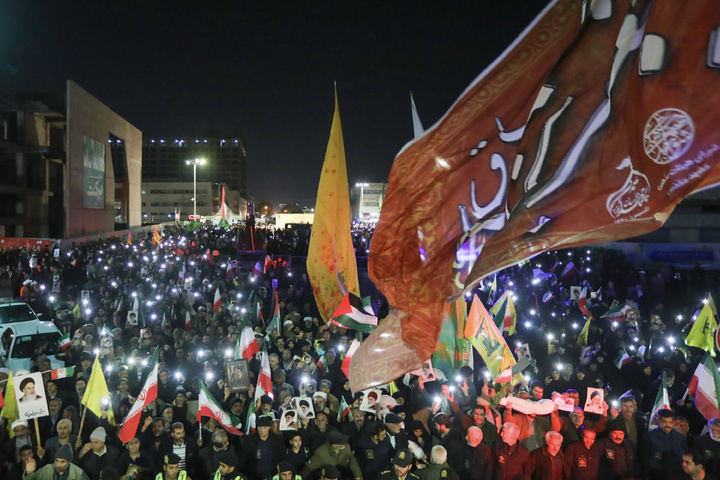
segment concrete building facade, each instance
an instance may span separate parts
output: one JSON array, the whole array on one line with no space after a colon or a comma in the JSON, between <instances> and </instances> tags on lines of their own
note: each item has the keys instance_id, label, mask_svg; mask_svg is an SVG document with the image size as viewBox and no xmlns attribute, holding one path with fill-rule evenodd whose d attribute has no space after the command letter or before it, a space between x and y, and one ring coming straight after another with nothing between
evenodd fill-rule
<instances>
[{"instance_id":1,"label":"concrete building facade","mask_svg":"<svg viewBox=\"0 0 720 480\"><path fill-rule=\"evenodd\" d=\"M61 238L112 231L140 224L140 188L142 135L140 131L72 81L68 81L64 92L45 94L0 91L0 164L3 174L0 178L0 236L9 237Z\"/></svg>"}]
</instances>

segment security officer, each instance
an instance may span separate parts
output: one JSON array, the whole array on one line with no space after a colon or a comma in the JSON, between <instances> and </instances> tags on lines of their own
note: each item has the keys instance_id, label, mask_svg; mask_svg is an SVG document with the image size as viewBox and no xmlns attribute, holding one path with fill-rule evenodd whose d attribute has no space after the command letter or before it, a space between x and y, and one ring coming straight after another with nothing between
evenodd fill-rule
<instances>
[{"instance_id":1,"label":"security officer","mask_svg":"<svg viewBox=\"0 0 720 480\"><path fill-rule=\"evenodd\" d=\"M234 452L229 448L218 452L219 466L218 470L215 472L213 480L248 480L245 476L241 474L237 471L238 458Z\"/></svg>"},{"instance_id":2,"label":"security officer","mask_svg":"<svg viewBox=\"0 0 720 480\"><path fill-rule=\"evenodd\" d=\"M420 477L409 470L413 467L414 457L411 451L407 449L400 449L392 460L393 469L384 471L379 475L378 480L420 480Z\"/></svg>"},{"instance_id":3,"label":"security officer","mask_svg":"<svg viewBox=\"0 0 720 480\"><path fill-rule=\"evenodd\" d=\"M336 466L328 464L322 467L320 471L320 480L338 480L340 476L340 473Z\"/></svg>"},{"instance_id":4,"label":"security officer","mask_svg":"<svg viewBox=\"0 0 720 480\"><path fill-rule=\"evenodd\" d=\"M158 473L154 480L191 480L186 471L179 468L180 458L177 454L170 453L164 457L163 472Z\"/></svg>"}]
</instances>

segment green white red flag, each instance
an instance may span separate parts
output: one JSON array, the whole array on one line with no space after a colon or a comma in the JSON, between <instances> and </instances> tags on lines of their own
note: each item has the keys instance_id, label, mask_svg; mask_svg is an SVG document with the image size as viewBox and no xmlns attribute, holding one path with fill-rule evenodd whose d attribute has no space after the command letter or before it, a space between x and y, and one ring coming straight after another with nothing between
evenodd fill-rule
<instances>
[{"instance_id":1,"label":"green white red flag","mask_svg":"<svg viewBox=\"0 0 720 480\"><path fill-rule=\"evenodd\" d=\"M150 364L146 381L136 400L122 425L118 436L123 443L127 443L136 435L143 409L150 405L157 397L158 369L158 348L156 347Z\"/></svg>"},{"instance_id":2,"label":"green white red flag","mask_svg":"<svg viewBox=\"0 0 720 480\"><path fill-rule=\"evenodd\" d=\"M254 331L251 329L248 321L244 320L241 327L241 333L238 339L235 355L235 359L245 358L250 362L255 354L259 352L259 347L255 337Z\"/></svg>"},{"instance_id":3,"label":"green white red flag","mask_svg":"<svg viewBox=\"0 0 720 480\"><path fill-rule=\"evenodd\" d=\"M241 423L239 419L232 414L224 411L220 405L207 389L202 380L199 383L198 407L197 420L200 421L202 416L212 417L228 432L237 435L243 435L241 428Z\"/></svg>"},{"instance_id":4,"label":"green white red flag","mask_svg":"<svg viewBox=\"0 0 720 480\"><path fill-rule=\"evenodd\" d=\"M663 376L661 380L661 385L658 391L652 410L650 418L650 427L653 427L659 425L658 414L659 410L664 409L672 410L667 389L667 385L664 376Z\"/></svg>"},{"instance_id":5,"label":"green white red flag","mask_svg":"<svg viewBox=\"0 0 720 480\"><path fill-rule=\"evenodd\" d=\"M351 410L344 397L345 396L341 396L340 407L338 412L337 421L339 422L343 419L349 414L350 414Z\"/></svg>"},{"instance_id":6,"label":"green white red flag","mask_svg":"<svg viewBox=\"0 0 720 480\"><path fill-rule=\"evenodd\" d=\"M720 417L720 408L718 404L718 391L720 391L720 375L716 364L709 351L705 356L702 362L699 363L689 384L685 396L690 395L694 397L694 404L697 410L708 420L715 418Z\"/></svg>"},{"instance_id":7,"label":"green white red flag","mask_svg":"<svg viewBox=\"0 0 720 480\"><path fill-rule=\"evenodd\" d=\"M51 379L56 380L71 377L73 377L75 368L74 366L59 369L55 369L51 371Z\"/></svg>"}]
</instances>

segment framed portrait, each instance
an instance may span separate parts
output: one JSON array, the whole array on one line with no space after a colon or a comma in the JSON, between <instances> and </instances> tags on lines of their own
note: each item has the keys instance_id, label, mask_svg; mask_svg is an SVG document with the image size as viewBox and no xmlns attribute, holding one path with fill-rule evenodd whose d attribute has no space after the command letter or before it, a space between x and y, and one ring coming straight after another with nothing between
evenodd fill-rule
<instances>
[{"instance_id":1,"label":"framed portrait","mask_svg":"<svg viewBox=\"0 0 720 480\"><path fill-rule=\"evenodd\" d=\"M127 320L126 318L127 325L136 326L138 325L138 312L136 311L129 311L127 315Z\"/></svg>"},{"instance_id":2,"label":"framed portrait","mask_svg":"<svg viewBox=\"0 0 720 480\"><path fill-rule=\"evenodd\" d=\"M43 381L41 372L18 376L14 378L14 385L18 408L19 418L25 420L49 415L49 413Z\"/></svg>"},{"instance_id":3,"label":"framed portrait","mask_svg":"<svg viewBox=\"0 0 720 480\"><path fill-rule=\"evenodd\" d=\"M299 416L297 411L293 409L288 409L283 411L280 420L279 431L291 431L296 430L299 424Z\"/></svg>"},{"instance_id":4,"label":"framed portrait","mask_svg":"<svg viewBox=\"0 0 720 480\"><path fill-rule=\"evenodd\" d=\"M90 300L90 291L88 290L82 290L81 293L81 299L84 300Z\"/></svg>"},{"instance_id":5,"label":"framed portrait","mask_svg":"<svg viewBox=\"0 0 720 480\"><path fill-rule=\"evenodd\" d=\"M309 397L295 397L297 408L300 418L307 418L311 419L315 418L314 408L312 399Z\"/></svg>"},{"instance_id":6,"label":"framed portrait","mask_svg":"<svg viewBox=\"0 0 720 480\"><path fill-rule=\"evenodd\" d=\"M382 391L378 389L368 389L363 392L364 394L360 407L360 410L372 413L376 412L374 405L380 401L382 395Z\"/></svg>"},{"instance_id":7,"label":"framed portrait","mask_svg":"<svg viewBox=\"0 0 720 480\"><path fill-rule=\"evenodd\" d=\"M584 411L601 415L603 414L604 390L600 388L587 387L587 399L585 405Z\"/></svg>"},{"instance_id":8,"label":"framed portrait","mask_svg":"<svg viewBox=\"0 0 720 480\"><path fill-rule=\"evenodd\" d=\"M579 300L582 289L580 286L571 286L570 291L570 295L572 300Z\"/></svg>"},{"instance_id":9,"label":"framed portrait","mask_svg":"<svg viewBox=\"0 0 720 480\"><path fill-rule=\"evenodd\" d=\"M247 359L237 359L226 362L226 366L228 383L228 387L232 393L243 392L247 392L249 389L249 367Z\"/></svg>"}]
</instances>

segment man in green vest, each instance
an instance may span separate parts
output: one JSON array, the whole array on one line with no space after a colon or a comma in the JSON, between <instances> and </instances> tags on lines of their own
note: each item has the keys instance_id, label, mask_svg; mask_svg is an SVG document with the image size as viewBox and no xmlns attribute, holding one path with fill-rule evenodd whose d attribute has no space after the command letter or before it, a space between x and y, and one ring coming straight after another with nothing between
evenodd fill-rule
<instances>
[{"instance_id":1,"label":"man in green vest","mask_svg":"<svg viewBox=\"0 0 720 480\"><path fill-rule=\"evenodd\" d=\"M181 459L177 454L170 453L164 457L163 472L157 474L155 480L191 480L186 471L184 470L180 470L179 464Z\"/></svg>"},{"instance_id":2,"label":"man in green vest","mask_svg":"<svg viewBox=\"0 0 720 480\"><path fill-rule=\"evenodd\" d=\"M213 480L247 480L245 476L241 474L237 471L238 458L232 449L230 448L218 452L219 466L218 470L215 472Z\"/></svg>"}]
</instances>

